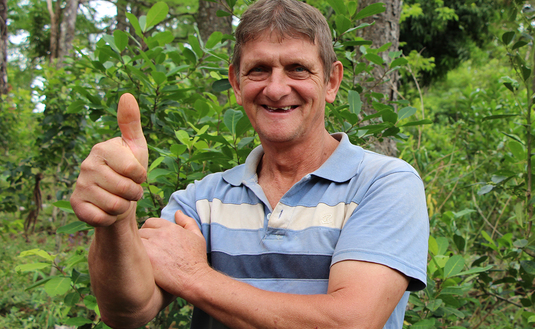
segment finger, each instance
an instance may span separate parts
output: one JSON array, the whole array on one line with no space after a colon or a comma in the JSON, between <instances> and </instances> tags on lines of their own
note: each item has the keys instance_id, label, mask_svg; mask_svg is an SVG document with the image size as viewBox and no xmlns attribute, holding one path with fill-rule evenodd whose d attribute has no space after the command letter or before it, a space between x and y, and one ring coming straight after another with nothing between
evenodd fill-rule
<instances>
[{"instance_id":1,"label":"finger","mask_svg":"<svg viewBox=\"0 0 535 329\"><path fill-rule=\"evenodd\" d=\"M148 218L142 226L142 228L146 228L155 229L163 227L170 225L175 225L169 221L166 220L161 218Z\"/></svg>"},{"instance_id":2,"label":"finger","mask_svg":"<svg viewBox=\"0 0 535 329\"><path fill-rule=\"evenodd\" d=\"M133 95L127 93L122 95L119 101L117 113L117 122L124 141L130 148L139 162L146 168L148 167L148 153L147 144L142 130L139 107L136 100Z\"/></svg>"},{"instance_id":3,"label":"finger","mask_svg":"<svg viewBox=\"0 0 535 329\"><path fill-rule=\"evenodd\" d=\"M203 237L202 232L201 232L197 223L194 219L190 217L185 215L182 211L178 210L175 213L175 221L178 225L183 227L185 229L202 237Z\"/></svg>"},{"instance_id":4,"label":"finger","mask_svg":"<svg viewBox=\"0 0 535 329\"><path fill-rule=\"evenodd\" d=\"M131 205L131 201L116 195L94 184L84 186L77 186L76 194L72 193L75 197L75 202L82 203L90 203L104 212L112 216L117 216L128 211ZM82 184L78 183L76 184L80 185Z\"/></svg>"},{"instance_id":5,"label":"finger","mask_svg":"<svg viewBox=\"0 0 535 329\"><path fill-rule=\"evenodd\" d=\"M135 182L139 184L143 183L146 179L146 168L137 160L129 146L126 145L121 138L114 138L114 139L95 145L92 149L89 157L82 163L81 174L91 173L90 177L96 177L103 176L103 173L107 173L109 179L109 172L105 171L105 168L109 167L116 173L121 176L127 177Z\"/></svg>"},{"instance_id":6,"label":"finger","mask_svg":"<svg viewBox=\"0 0 535 329\"><path fill-rule=\"evenodd\" d=\"M87 201L83 201L75 195L76 191L74 192L70 200L71 205L78 219L94 227L102 227L111 225L115 223L117 219L117 215L112 215L106 212L99 207L92 203Z\"/></svg>"},{"instance_id":7,"label":"finger","mask_svg":"<svg viewBox=\"0 0 535 329\"><path fill-rule=\"evenodd\" d=\"M128 161L113 160L109 158L106 160L97 156L86 159L81 166L81 173L76 186L85 193L90 186L95 185L113 194L130 201L137 201L143 197L143 189L139 183L143 182L146 176L144 168L136 161L129 150L124 158L129 155L137 165L130 169L126 165ZM105 165L103 162L107 162Z\"/></svg>"}]
</instances>

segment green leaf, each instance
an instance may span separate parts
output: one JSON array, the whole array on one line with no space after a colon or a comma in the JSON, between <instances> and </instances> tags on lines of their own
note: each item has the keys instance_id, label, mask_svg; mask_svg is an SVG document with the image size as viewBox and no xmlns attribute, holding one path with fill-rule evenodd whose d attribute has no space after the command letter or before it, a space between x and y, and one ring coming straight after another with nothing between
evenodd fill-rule
<instances>
[{"instance_id":1,"label":"green leaf","mask_svg":"<svg viewBox=\"0 0 535 329\"><path fill-rule=\"evenodd\" d=\"M190 147L192 143L191 144L190 138L187 132L183 130L179 130L174 132L178 140L183 144L189 147Z\"/></svg>"},{"instance_id":2,"label":"green leaf","mask_svg":"<svg viewBox=\"0 0 535 329\"><path fill-rule=\"evenodd\" d=\"M460 218L464 216L469 214L474 213L477 211L473 209L464 209L458 212L455 212L453 213L455 218Z\"/></svg>"},{"instance_id":3,"label":"green leaf","mask_svg":"<svg viewBox=\"0 0 535 329\"><path fill-rule=\"evenodd\" d=\"M375 54L368 53L364 55L365 58L371 62L377 65L382 65L384 64L384 60L380 56Z\"/></svg>"},{"instance_id":4,"label":"green leaf","mask_svg":"<svg viewBox=\"0 0 535 329\"><path fill-rule=\"evenodd\" d=\"M198 38L191 34L188 37L188 42L192 49L195 53L197 56L197 58L201 58L202 57L204 53L201 47Z\"/></svg>"},{"instance_id":5,"label":"green leaf","mask_svg":"<svg viewBox=\"0 0 535 329\"><path fill-rule=\"evenodd\" d=\"M434 255L438 255L439 253L439 249L437 241L434 237L430 235L429 237L428 248L430 252Z\"/></svg>"},{"instance_id":6,"label":"green leaf","mask_svg":"<svg viewBox=\"0 0 535 329\"><path fill-rule=\"evenodd\" d=\"M70 223L61 227L57 229L57 233L73 234L77 232L89 230L93 228L94 227L92 227L86 223L81 221L75 221L77 222Z\"/></svg>"},{"instance_id":7,"label":"green leaf","mask_svg":"<svg viewBox=\"0 0 535 329\"><path fill-rule=\"evenodd\" d=\"M487 184L488 185L484 185L481 189L478 190L477 194L479 195L483 195L488 193L492 191L494 187L493 185Z\"/></svg>"},{"instance_id":8,"label":"green leaf","mask_svg":"<svg viewBox=\"0 0 535 329\"><path fill-rule=\"evenodd\" d=\"M70 326L75 326L79 327L87 324L91 324L94 322L89 319L81 317L72 317L74 318L69 318L66 322L65 320L65 325Z\"/></svg>"},{"instance_id":9,"label":"green leaf","mask_svg":"<svg viewBox=\"0 0 535 329\"><path fill-rule=\"evenodd\" d=\"M77 100L73 102L67 107L67 109L66 113L71 113L76 114L80 113L84 109L86 104L85 101L81 100Z\"/></svg>"},{"instance_id":10,"label":"green leaf","mask_svg":"<svg viewBox=\"0 0 535 329\"><path fill-rule=\"evenodd\" d=\"M465 262L465 261L463 257L459 255L453 255L447 262L444 269L444 279L454 276L461 272L464 266Z\"/></svg>"},{"instance_id":11,"label":"green leaf","mask_svg":"<svg viewBox=\"0 0 535 329\"><path fill-rule=\"evenodd\" d=\"M223 37L223 33L219 32L220 31L216 31L212 33L206 42L205 47L208 49L210 49L217 45L221 41Z\"/></svg>"},{"instance_id":12,"label":"green leaf","mask_svg":"<svg viewBox=\"0 0 535 329\"><path fill-rule=\"evenodd\" d=\"M21 258L23 258L29 256L34 256L32 255L38 256L48 261L53 262L56 256L54 255L52 255L45 251L40 249L32 249L30 250L24 251L20 253L18 257Z\"/></svg>"},{"instance_id":13,"label":"green leaf","mask_svg":"<svg viewBox=\"0 0 535 329\"><path fill-rule=\"evenodd\" d=\"M430 318L432 319L427 319L421 320L415 323L411 326L409 327L412 329L430 329L435 328L435 318Z\"/></svg>"},{"instance_id":14,"label":"green leaf","mask_svg":"<svg viewBox=\"0 0 535 329\"><path fill-rule=\"evenodd\" d=\"M71 205L69 201L64 200L60 200L53 203L54 206L59 208L63 211L67 212L68 213L74 214L74 212Z\"/></svg>"},{"instance_id":15,"label":"green leaf","mask_svg":"<svg viewBox=\"0 0 535 329\"><path fill-rule=\"evenodd\" d=\"M438 255L444 255L446 252L448 248L449 244L448 239L444 237L437 237L436 240L438 248Z\"/></svg>"},{"instance_id":16,"label":"green leaf","mask_svg":"<svg viewBox=\"0 0 535 329\"><path fill-rule=\"evenodd\" d=\"M64 303L68 306L74 306L79 301L80 297L79 293L77 292L71 292L66 295L64 299Z\"/></svg>"},{"instance_id":17,"label":"green leaf","mask_svg":"<svg viewBox=\"0 0 535 329\"><path fill-rule=\"evenodd\" d=\"M361 100L360 95L357 91L351 90L348 93L348 98L349 108L350 112L355 114L358 115L361 111L363 102Z\"/></svg>"},{"instance_id":18,"label":"green leaf","mask_svg":"<svg viewBox=\"0 0 535 329\"><path fill-rule=\"evenodd\" d=\"M145 32L162 21L167 17L169 10L169 9L168 5L164 2L159 2L155 4L154 4L148 12L146 18L145 29L144 27L143 32Z\"/></svg>"},{"instance_id":19,"label":"green leaf","mask_svg":"<svg viewBox=\"0 0 535 329\"><path fill-rule=\"evenodd\" d=\"M128 44L129 34L123 31L119 30L115 30L113 33L115 45L119 52L119 53L123 51L126 47Z\"/></svg>"},{"instance_id":20,"label":"green leaf","mask_svg":"<svg viewBox=\"0 0 535 329\"><path fill-rule=\"evenodd\" d=\"M195 64L197 61L197 56L195 52L188 48L184 48L182 52L182 53L186 58L188 60L192 63Z\"/></svg>"},{"instance_id":21,"label":"green leaf","mask_svg":"<svg viewBox=\"0 0 535 329\"><path fill-rule=\"evenodd\" d=\"M427 303L426 307L433 312L437 310L443 303L442 299L434 299L436 300L431 300Z\"/></svg>"},{"instance_id":22,"label":"green leaf","mask_svg":"<svg viewBox=\"0 0 535 329\"><path fill-rule=\"evenodd\" d=\"M175 38L175 37L172 32L168 31L162 31L164 32L160 32L151 37L152 40L157 41L159 46L164 46L173 42Z\"/></svg>"},{"instance_id":23,"label":"green leaf","mask_svg":"<svg viewBox=\"0 0 535 329\"><path fill-rule=\"evenodd\" d=\"M512 140L507 143L509 149L513 155L517 160L524 160L526 157L526 155L524 147L522 144L515 140Z\"/></svg>"},{"instance_id":24,"label":"green leaf","mask_svg":"<svg viewBox=\"0 0 535 329\"><path fill-rule=\"evenodd\" d=\"M530 78L532 70L524 66L521 66L521 70L522 76L524 81L526 81Z\"/></svg>"},{"instance_id":25,"label":"green leaf","mask_svg":"<svg viewBox=\"0 0 535 329\"><path fill-rule=\"evenodd\" d=\"M155 169L148 174L148 181L150 182L154 182L158 177L167 175L174 172L167 169L162 168L158 168L156 169Z\"/></svg>"},{"instance_id":26,"label":"green leaf","mask_svg":"<svg viewBox=\"0 0 535 329\"><path fill-rule=\"evenodd\" d=\"M47 282L46 282L44 287L45 291L49 296L53 297L57 295L62 295L66 293L67 293L67 291L71 289L71 279L68 277L54 277Z\"/></svg>"},{"instance_id":27,"label":"green leaf","mask_svg":"<svg viewBox=\"0 0 535 329\"><path fill-rule=\"evenodd\" d=\"M229 109L225 112L224 117L224 122L227 128L228 128L232 135L236 135L236 127L239 120L243 117L243 113L242 112L238 110Z\"/></svg>"},{"instance_id":28,"label":"green leaf","mask_svg":"<svg viewBox=\"0 0 535 329\"><path fill-rule=\"evenodd\" d=\"M359 20L370 16L385 12L386 8L384 3L375 3L366 7L356 14L355 20Z\"/></svg>"},{"instance_id":29,"label":"green leaf","mask_svg":"<svg viewBox=\"0 0 535 329\"><path fill-rule=\"evenodd\" d=\"M525 261L521 261L520 263L522 267L527 273L531 275L535 275L535 262L533 261L523 260Z\"/></svg>"},{"instance_id":30,"label":"green leaf","mask_svg":"<svg viewBox=\"0 0 535 329\"><path fill-rule=\"evenodd\" d=\"M342 15L347 14L347 8L345 5L344 0L327 0L327 1L331 7L335 10L336 13Z\"/></svg>"},{"instance_id":31,"label":"green leaf","mask_svg":"<svg viewBox=\"0 0 535 329\"><path fill-rule=\"evenodd\" d=\"M507 32L505 32L502 36L502 42L506 45L510 44L511 43L515 36L515 32L511 31Z\"/></svg>"},{"instance_id":32,"label":"green leaf","mask_svg":"<svg viewBox=\"0 0 535 329\"><path fill-rule=\"evenodd\" d=\"M31 264L24 264L16 266L15 269L16 272L27 272L32 271L39 270L50 267L51 265L51 263L33 263Z\"/></svg>"},{"instance_id":33,"label":"green leaf","mask_svg":"<svg viewBox=\"0 0 535 329\"><path fill-rule=\"evenodd\" d=\"M383 110L385 111L381 111L381 116L383 120L383 122L389 122L394 124L397 122L398 116L394 111L390 110Z\"/></svg>"},{"instance_id":34,"label":"green leaf","mask_svg":"<svg viewBox=\"0 0 535 329\"><path fill-rule=\"evenodd\" d=\"M151 75L157 85L160 85L167 81L167 78L165 73L157 71L153 71L152 70Z\"/></svg>"},{"instance_id":35,"label":"green leaf","mask_svg":"<svg viewBox=\"0 0 535 329\"><path fill-rule=\"evenodd\" d=\"M403 66L407 64L408 64L408 60L404 57L400 57L391 62L390 67L391 69L399 66Z\"/></svg>"},{"instance_id":36,"label":"green leaf","mask_svg":"<svg viewBox=\"0 0 535 329\"><path fill-rule=\"evenodd\" d=\"M126 16L131 24L134 28L136 35L140 36L138 37L143 37L142 31L140 25L140 24L136 16L130 13L126 13Z\"/></svg>"},{"instance_id":37,"label":"green leaf","mask_svg":"<svg viewBox=\"0 0 535 329\"><path fill-rule=\"evenodd\" d=\"M83 301L85 306L89 309L91 310L95 310L97 307L97 301L95 296L91 295L87 295L84 299Z\"/></svg>"},{"instance_id":38,"label":"green leaf","mask_svg":"<svg viewBox=\"0 0 535 329\"><path fill-rule=\"evenodd\" d=\"M232 87L228 79L223 79L215 81L212 85L212 88L214 92L222 92L232 88Z\"/></svg>"},{"instance_id":39,"label":"green leaf","mask_svg":"<svg viewBox=\"0 0 535 329\"><path fill-rule=\"evenodd\" d=\"M403 108L398 111L398 120L401 120L411 116L415 114L417 110L417 109L413 107L408 106Z\"/></svg>"},{"instance_id":40,"label":"green leaf","mask_svg":"<svg viewBox=\"0 0 535 329\"><path fill-rule=\"evenodd\" d=\"M466 271L463 271L456 274L456 276L469 275L483 272L487 272L489 270L493 267L493 265L489 265L485 267L474 267Z\"/></svg>"},{"instance_id":41,"label":"green leaf","mask_svg":"<svg viewBox=\"0 0 535 329\"><path fill-rule=\"evenodd\" d=\"M216 15L218 17L227 17L232 15L232 14L226 11L221 10L217 10Z\"/></svg>"},{"instance_id":42,"label":"green leaf","mask_svg":"<svg viewBox=\"0 0 535 329\"><path fill-rule=\"evenodd\" d=\"M525 46L529 43L524 40L520 40L518 41L513 45L512 50L515 50Z\"/></svg>"},{"instance_id":43,"label":"green leaf","mask_svg":"<svg viewBox=\"0 0 535 329\"><path fill-rule=\"evenodd\" d=\"M338 34L342 34L350 29L352 24L351 23L351 22L346 16L342 15L337 15L335 19L336 25L336 32L337 30Z\"/></svg>"}]
</instances>

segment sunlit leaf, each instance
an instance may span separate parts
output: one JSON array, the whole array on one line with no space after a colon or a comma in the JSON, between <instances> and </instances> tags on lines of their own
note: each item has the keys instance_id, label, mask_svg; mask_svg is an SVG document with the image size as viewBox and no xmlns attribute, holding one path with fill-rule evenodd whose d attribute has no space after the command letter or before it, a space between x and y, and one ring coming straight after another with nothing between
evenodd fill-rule
<instances>
[{"instance_id":1,"label":"sunlit leaf","mask_svg":"<svg viewBox=\"0 0 535 329\"><path fill-rule=\"evenodd\" d=\"M358 20L384 12L386 11L386 8L384 3L375 3L366 7L356 14L355 20Z\"/></svg>"},{"instance_id":2,"label":"sunlit leaf","mask_svg":"<svg viewBox=\"0 0 535 329\"><path fill-rule=\"evenodd\" d=\"M236 135L236 127L239 120L243 117L243 113L241 111L230 109L229 109L225 112L224 117L224 121L225 125L233 135Z\"/></svg>"},{"instance_id":3,"label":"sunlit leaf","mask_svg":"<svg viewBox=\"0 0 535 329\"><path fill-rule=\"evenodd\" d=\"M93 227L92 227L86 223L81 221L77 221L70 223L61 227L57 229L57 233L72 234L82 231L93 229Z\"/></svg>"},{"instance_id":4,"label":"sunlit leaf","mask_svg":"<svg viewBox=\"0 0 535 329\"><path fill-rule=\"evenodd\" d=\"M155 4L154 4L148 12L146 18L146 23L144 29L143 27L143 32L147 31L154 26L158 24L166 18L169 11L169 8L166 2L159 2Z\"/></svg>"},{"instance_id":5,"label":"sunlit leaf","mask_svg":"<svg viewBox=\"0 0 535 329\"><path fill-rule=\"evenodd\" d=\"M460 272L461 272L464 266L465 262L464 258L462 256L458 255L454 255L448 260L444 268L444 277L445 279L456 275Z\"/></svg>"},{"instance_id":6,"label":"sunlit leaf","mask_svg":"<svg viewBox=\"0 0 535 329\"><path fill-rule=\"evenodd\" d=\"M52 297L58 295L62 295L66 293L70 288L71 290L71 279L68 277L55 277L46 282L44 286L45 291L48 295Z\"/></svg>"}]
</instances>

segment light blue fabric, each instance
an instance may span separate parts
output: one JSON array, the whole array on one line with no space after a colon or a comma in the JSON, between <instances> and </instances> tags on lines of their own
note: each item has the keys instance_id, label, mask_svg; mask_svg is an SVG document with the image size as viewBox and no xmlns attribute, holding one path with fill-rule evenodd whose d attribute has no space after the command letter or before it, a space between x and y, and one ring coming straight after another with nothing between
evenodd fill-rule
<instances>
[{"instance_id":1,"label":"light blue fabric","mask_svg":"<svg viewBox=\"0 0 535 329\"><path fill-rule=\"evenodd\" d=\"M345 260L355 260L379 263L399 271L411 279L408 290L420 290L425 286L429 228L423 184L416 171L404 161L370 152L351 144L346 134L333 134L340 142L338 148L318 170L304 177L283 196L275 209L271 207L258 183L256 170L263 153L261 146L252 151L244 164L222 173L212 174L180 191L174 193L162 213L162 217L174 223L174 212L179 209L197 221L207 241L207 247L212 267L246 283L265 290L304 294L327 293L329 265ZM384 327L390 329L401 328L409 293L407 291Z\"/></svg>"}]
</instances>

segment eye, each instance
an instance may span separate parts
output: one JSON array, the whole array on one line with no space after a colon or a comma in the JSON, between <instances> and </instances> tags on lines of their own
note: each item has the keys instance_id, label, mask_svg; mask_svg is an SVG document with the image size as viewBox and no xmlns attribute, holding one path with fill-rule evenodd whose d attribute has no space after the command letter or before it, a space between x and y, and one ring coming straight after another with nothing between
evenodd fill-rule
<instances>
[{"instance_id":1,"label":"eye","mask_svg":"<svg viewBox=\"0 0 535 329\"><path fill-rule=\"evenodd\" d=\"M289 71L289 76L290 76L295 79L304 79L310 76L310 72L307 67L300 65L294 65Z\"/></svg>"},{"instance_id":2,"label":"eye","mask_svg":"<svg viewBox=\"0 0 535 329\"><path fill-rule=\"evenodd\" d=\"M247 74L248 78L252 80L261 80L266 78L269 74L268 70L265 67L261 66L256 66L249 70Z\"/></svg>"}]
</instances>

